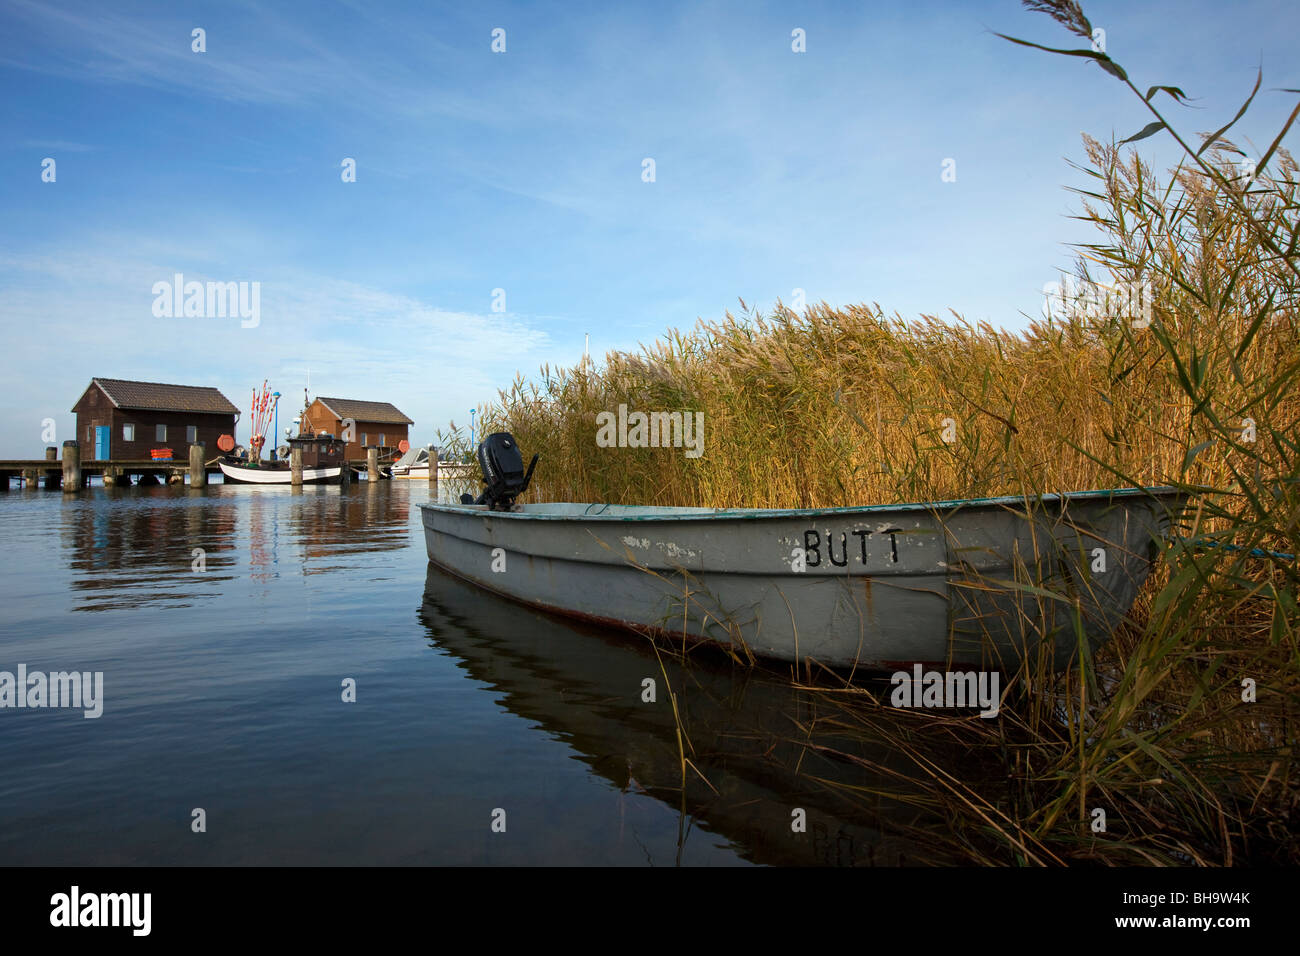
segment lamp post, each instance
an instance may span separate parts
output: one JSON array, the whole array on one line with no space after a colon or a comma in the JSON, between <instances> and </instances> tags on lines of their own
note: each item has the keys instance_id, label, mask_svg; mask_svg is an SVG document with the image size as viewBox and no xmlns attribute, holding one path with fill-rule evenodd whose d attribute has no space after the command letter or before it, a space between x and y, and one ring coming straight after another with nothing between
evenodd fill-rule
<instances>
[{"instance_id":1,"label":"lamp post","mask_svg":"<svg viewBox=\"0 0 1300 956\"><path fill-rule=\"evenodd\" d=\"M470 408L471 422L471 455L476 447L475 438L475 424L476 408Z\"/></svg>"},{"instance_id":2,"label":"lamp post","mask_svg":"<svg viewBox=\"0 0 1300 956\"><path fill-rule=\"evenodd\" d=\"M282 394L277 391L271 394L275 402L273 412L274 416L273 435L278 435L278 401ZM277 456L275 448L273 446L271 456L272 460L276 460Z\"/></svg>"}]
</instances>

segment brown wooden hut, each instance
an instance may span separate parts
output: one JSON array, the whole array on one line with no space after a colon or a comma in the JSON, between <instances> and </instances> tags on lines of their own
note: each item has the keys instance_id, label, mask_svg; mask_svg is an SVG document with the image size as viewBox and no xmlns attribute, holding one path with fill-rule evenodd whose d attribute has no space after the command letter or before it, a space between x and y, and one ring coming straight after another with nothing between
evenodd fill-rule
<instances>
[{"instance_id":1,"label":"brown wooden hut","mask_svg":"<svg viewBox=\"0 0 1300 956\"><path fill-rule=\"evenodd\" d=\"M174 459L185 460L190 444L203 443L209 452L216 454L218 437L223 434L234 434L240 411L216 388L144 382L95 377L72 410L77 418L76 432L83 460L132 459L150 459L153 450L172 449Z\"/></svg>"},{"instance_id":2,"label":"brown wooden hut","mask_svg":"<svg viewBox=\"0 0 1300 956\"><path fill-rule=\"evenodd\" d=\"M350 459L364 458L366 447L379 447L381 458L395 453L400 441L408 439L408 430L413 422L391 403L319 397L306 410L307 423L311 432L315 434L326 432L339 437L348 437L345 454ZM351 420L354 432L349 436L344 436L345 422Z\"/></svg>"}]
</instances>

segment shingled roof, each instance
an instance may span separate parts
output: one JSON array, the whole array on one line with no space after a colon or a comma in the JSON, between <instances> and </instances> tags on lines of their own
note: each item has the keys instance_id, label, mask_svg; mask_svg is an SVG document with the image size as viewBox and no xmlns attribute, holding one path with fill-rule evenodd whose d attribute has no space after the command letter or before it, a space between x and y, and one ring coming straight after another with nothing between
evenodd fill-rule
<instances>
[{"instance_id":1,"label":"shingled roof","mask_svg":"<svg viewBox=\"0 0 1300 956\"><path fill-rule=\"evenodd\" d=\"M116 406L123 409L201 413L206 414L239 414L239 409L228 400L217 388L144 382L95 377L88 388L98 385Z\"/></svg>"},{"instance_id":2,"label":"shingled roof","mask_svg":"<svg viewBox=\"0 0 1300 956\"><path fill-rule=\"evenodd\" d=\"M317 401L321 402L338 420L351 419L355 422L361 422L387 424L413 424L415 423L390 403L318 397Z\"/></svg>"}]
</instances>

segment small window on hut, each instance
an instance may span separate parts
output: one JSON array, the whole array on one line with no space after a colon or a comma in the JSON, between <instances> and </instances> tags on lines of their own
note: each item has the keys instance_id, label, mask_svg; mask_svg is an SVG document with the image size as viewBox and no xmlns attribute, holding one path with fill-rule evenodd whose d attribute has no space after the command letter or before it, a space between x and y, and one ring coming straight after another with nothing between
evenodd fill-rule
<instances>
[{"instance_id":1,"label":"small window on hut","mask_svg":"<svg viewBox=\"0 0 1300 956\"><path fill-rule=\"evenodd\" d=\"M368 446L368 434L363 432L361 435L361 444L364 448Z\"/></svg>"},{"instance_id":2,"label":"small window on hut","mask_svg":"<svg viewBox=\"0 0 1300 956\"><path fill-rule=\"evenodd\" d=\"M193 444L197 442L197 427L192 425L186 427L186 443Z\"/></svg>"},{"instance_id":3,"label":"small window on hut","mask_svg":"<svg viewBox=\"0 0 1300 956\"><path fill-rule=\"evenodd\" d=\"M161 442L165 442L167 439L167 426L164 424L158 424L156 427L156 441Z\"/></svg>"},{"instance_id":4,"label":"small window on hut","mask_svg":"<svg viewBox=\"0 0 1300 956\"><path fill-rule=\"evenodd\" d=\"M382 447L386 447L385 435L382 432L379 436L378 444Z\"/></svg>"},{"instance_id":5,"label":"small window on hut","mask_svg":"<svg viewBox=\"0 0 1300 956\"><path fill-rule=\"evenodd\" d=\"M131 442L135 441L135 425L128 423L123 425L122 437L124 441Z\"/></svg>"}]
</instances>

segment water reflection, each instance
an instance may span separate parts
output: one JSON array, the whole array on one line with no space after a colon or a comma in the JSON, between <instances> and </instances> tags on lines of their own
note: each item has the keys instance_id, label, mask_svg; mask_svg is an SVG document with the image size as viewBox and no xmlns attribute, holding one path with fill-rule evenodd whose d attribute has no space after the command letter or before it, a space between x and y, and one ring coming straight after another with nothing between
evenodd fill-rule
<instances>
[{"instance_id":1,"label":"water reflection","mask_svg":"<svg viewBox=\"0 0 1300 956\"><path fill-rule=\"evenodd\" d=\"M879 743L806 733L826 712L825 702L779 678L751 669L661 657L637 635L606 632L530 610L496 597L429 566L420 616L435 646L451 653L469 675L500 693L498 703L572 746L581 761L623 793L646 793L680 814L678 856L695 826L724 836L744 859L763 864L896 865L923 854L901 834L910 827L938 826L942 821L922 819L915 810L883 801L871 816L848 808L816 778L887 791L897 783L867 777L864 770L828 759L809 745L826 742L886 764L896 759ZM697 770L684 768L668 688L677 694L688 758ZM656 682L657 703L642 702L644 679ZM793 812L806 810L806 833L792 832ZM925 862L944 862L927 849Z\"/></svg>"},{"instance_id":2,"label":"water reflection","mask_svg":"<svg viewBox=\"0 0 1300 956\"><path fill-rule=\"evenodd\" d=\"M359 483L346 492L330 486L302 490L301 504L292 510L290 529L293 537L300 542L303 574L316 574L345 569L351 566L348 557L370 552L390 551L408 546L411 505L408 489L395 488L390 481Z\"/></svg>"},{"instance_id":3,"label":"water reflection","mask_svg":"<svg viewBox=\"0 0 1300 956\"><path fill-rule=\"evenodd\" d=\"M417 506L428 493L422 482L387 482L339 488L98 489L76 498L11 499L11 616L25 628L8 636L8 659L31 660L36 649L52 655L45 666L111 667L113 690L103 723L29 714L35 732L0 740L5 764L43 768L25 779L0 782L0 832L42 833L58 860L192 861L193 848L158 806L189 807L195 790L242 808L235 841L208 843L206 862L652 863L745 861L767 864L884 865L940 859L913 842L906 828L942 825L892 800L864 810L821 785L817 778L890 792L898 783L826 757L823 744L893 767L899 758L874 740L837 738L826 698L795 689L786 678L694 658L689 665L663 658L634 635L589 628L527 610L426 567ZM486 829L486 807L528 805L541 826L513 828L511 841L494 840ZM364 707L339 705L340 675L364 674ZM75 764L96 782L95 810L60 774ZM689 760L685 785L669 689L678 695ZM0 837L0 861L25 860L27 840ZM375 626L377 609L400 608L405 627ZM69 627L67 611L128 609L78 621ZM656 680L657 702L642 703L644 679ZM791 830L795 809L807 811L806 833ZM117 747L103 748L101 727L112 727ZM193 571L195 548L205 554L206 572ZM300 813L306 804L331 807L329 813ZM443 482L440 498L460 493Z\"/></svg>"},{"instance_id":4,"label":"water reflection","mask_svg":"<svg viewBox=\"0 0 1300 956\"><path fill-rule=\"evenodd\" d=\"M230 548L239 522L237 502L210 500L200 491L177 494L173 489L159 487L125 490L97 491L62 509L61 545L71 571L72 610L88 611L145 606L186 607L196 598L218 599L224 583L234 578L237 562ZM195 573L195 560L201 556L204 573Z\"/></svg>"},{"instance_id":5,"label":"water reflection","mask_svg":"<svg viewBox=\"0 0 1300 956\"><path fill-rule=\"evenodd\" d=\"M245 577L263 591L283 573L317 574L346 569L352 556L368 552L391 551L409 546L410 496L386 482L357 485L345 492L336 487L315 486L305 489L213 485L206 489L167 487L97 489L61 509L61 546L72 574L73 611L89 611L150 606L181 608L222 597L227 583Z\"/></svg>"}]
</instances>

